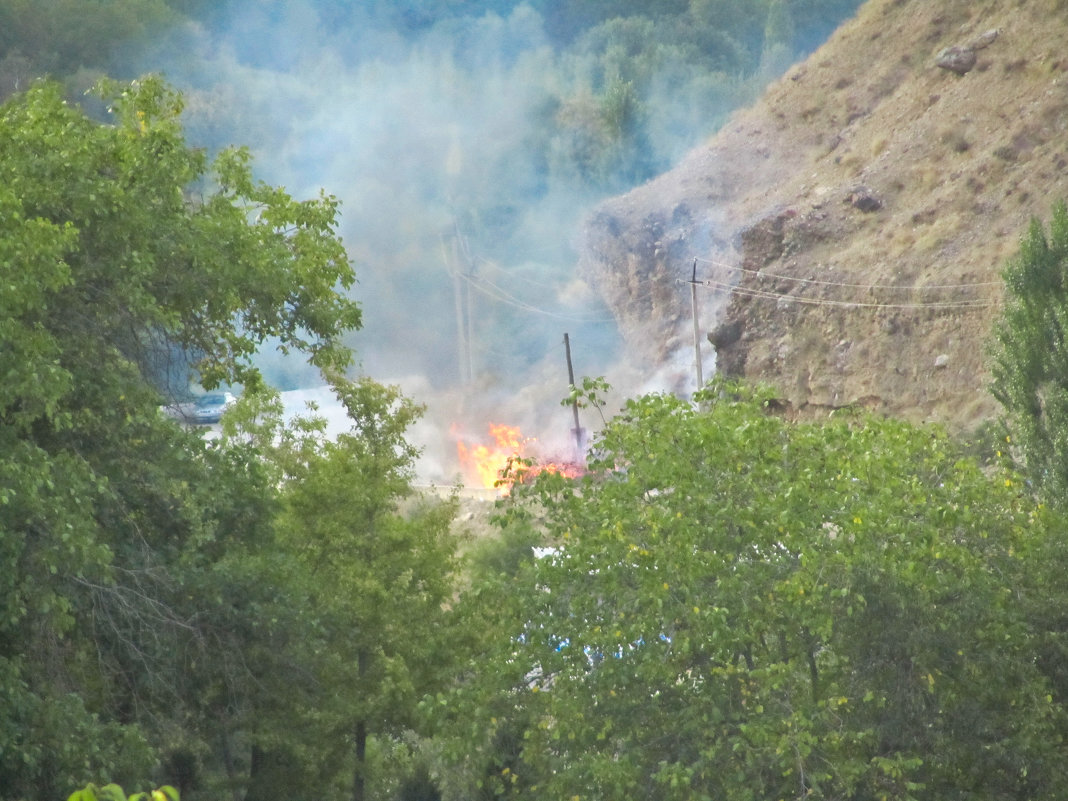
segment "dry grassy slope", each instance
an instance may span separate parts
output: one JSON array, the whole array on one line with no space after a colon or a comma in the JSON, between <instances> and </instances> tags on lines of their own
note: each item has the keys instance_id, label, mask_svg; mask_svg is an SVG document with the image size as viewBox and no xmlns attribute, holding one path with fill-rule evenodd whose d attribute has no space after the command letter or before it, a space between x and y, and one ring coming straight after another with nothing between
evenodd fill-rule
<instances>
[{"instance_id":1,"label":"dry grassy slope","mask_svg":"<svg viewBox=\"0 0 1068 801\"><path fill-rule=\"evenodd\" d=\"M700 277L738 285L730 295L703 290L704 318L741 336L718 352L720 370L774 383L789 406L802 413L855 404L907 418L945 421L953 427L970 427L996 411L988 392L984 351L1001 296L999 273L1033 215L1047 219L1053 200L1068 197L1068 7L1064 0L870 0L824 47L788 72L755 106L740 112L705 146L694 151L675 170L599 208L588 222L581 270L611 304L634 350L654 365L666 357L689 321L689 290L675 282L699 256ZM973 43L993 28L998 38L979 51L974 69L961 76L935 65L942 48ZM861 186L883 204L867 212L853 205ZM985 301L986 305L965 309L931 304Z\"/></svg>"}]
</instances>

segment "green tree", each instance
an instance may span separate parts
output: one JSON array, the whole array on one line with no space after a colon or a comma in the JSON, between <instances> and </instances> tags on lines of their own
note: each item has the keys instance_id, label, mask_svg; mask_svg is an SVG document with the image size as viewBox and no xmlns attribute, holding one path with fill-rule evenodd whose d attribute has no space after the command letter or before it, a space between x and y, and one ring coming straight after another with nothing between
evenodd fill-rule
<instances>
[{"instance_id":1,"label":"green tree","mask_svg":"<svg viewBox=\"0 0 1068 801\"><path fill-rule=\"evenodd\" d=\"M771 44L781 44L791 46L795 35L793 18L788 0L771 0L768 5L767 18L764 30L764 39L765 47Z\"/></svg>"},{"instance_id":2,"label":"green tree","mask_svg":"<svg viewBox=\"0 0 1068 801\"><path fill-rule=\"evenodd\" d=\"M421 499L413 494L414 462L418 452L404 437L423 409L393 388L365 379L352 383L334 378L333 387L347 411L352 429L330 440L322 437L322 422L313 417L293 428L272 415L244 430L231 429L231 437L253 437L262 459L275 466L282 489L282 508L272 549L275 589L282 589L282 606L291 608L289 642L271 659L280 672L266 680L279 700L255 707L261 723L253 730L254 750L263 764L287 754L284 763L291 779L302 771L317 779L317 789L347 787L353 801L373 796L370 789L383 786L385 777L371 775L370 749L384 750L390 739L417 725L417 706L423 695L442 689L453 665L449 603L455 591L455 541L450 531L456 502ZM284 789L278 777L253 765L248 799L271 799ZM289 798L300 786L283 785Z\"/></svg>"},{"instance_id":3,"label":"green tree","mask_svg":"<svg viewBox=\"0 0 1068 801\"><path fill-rule=\"evenodd\" d=\"M1004 408L1015 447L1037 489L1049 500L1061 504L1068 500L1068 322L1068 208L1062 200L1053 207L1048 233L1040 221L1033 218L1026 234L1022 237L1018 254L1008 262L1003 272L1007 293L1005 306L994 330L993 375L992 392Z\"/></svg>"},{"instance_id":4,"label":"green tree","mask_svg":"<svg viewBox=\"0 0 1068 801\"><path fill-rule=\"evenodd\" d=\"M92 783L68 796L68 801L179 801L179 794L175 788L168 786L164 786L150 792L131 793L128 797L120 786L115 784L108 784L102 787L98 787Z\"/></svg>"},{"instance_id":5,"label":"green tree","mask_svg":"<svg viewBox=\"0 0 1068 801\"><path fill-rule=\"evenodd\" d=\"M789 423L771 414L761 395L718 384L705 398L707 412L665 395L635 399L602 432L589 475L579 482L543 474L528 497L518 488L515 501L524 515L538 515L553 553L527 562L513 579L481 585L476 603L502 612L495 622L496 648L481 675L447 701L466 736L456 751L480 760L496 774L480 778L499 797L668 798L1053 799L1066 778L1059 764L1061 710L1050 701L1048 680L1035 668L1031 629L1014 593L1025 592L1023 557L1040 519L1012 476L988 477L935 431L866 418L838 419L825 424Z\"/></svg>"},{"instance_id":6,"label":"green tree","mask_svg":"<svg viewBox=\"0 0 1068 801\"><path fill-rule=\"evenodd\" d=\"M180 15L162 0L109 0L89 3L78 0L0 0L0 99L29 88L33 79L50 76L58 80L71 79L84 69L98 74L129 66L126 57L131 49L137 49L179 21Z\"/></svg>"},{"instance_id":7,"label":"green tree","mask_svg":"<svg viewBox=\"0 0 1068 801\"><path fill-rule=\"evenodd\" d=\"M106 777L142 786L170 728L159 721L180 722L197 690L180 668L216 651L208 608L226 608L221 587L203 581L227 550L257 536L270 518L269 485L257 465L215 448L160 413L159 356L176 349L197 355L201 381L259 383L251 358L265 338L274 337L323 368L340 369L352 358L339 337L360 322L359 308L336 291L353 283L353 273L334 229L338 204L330 196L302 202L254 180L246 151L225 151L210 164L204 153L185 146L179 121L181 98L154 77L126 86L106 86L113 124L98 124L64 101L58 85L42 84L0 106L0 377L0 669L0 786L5 797L53 799L88 781Z\"/></svg>"}]
</instances>

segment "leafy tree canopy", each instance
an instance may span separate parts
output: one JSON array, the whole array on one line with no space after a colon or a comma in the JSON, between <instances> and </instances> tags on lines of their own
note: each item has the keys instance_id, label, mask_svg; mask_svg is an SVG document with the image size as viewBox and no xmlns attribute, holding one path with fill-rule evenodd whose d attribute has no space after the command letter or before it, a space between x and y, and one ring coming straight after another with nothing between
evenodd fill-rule
<instances>
[{"instance_id":1,"label":"leafy tree canopy","mask_svg":"<svg viewBox=\"0 0 1068 801\"><path fill-rule=\"evenodd\" d=\"M81 0L0 0L0 100L15 91L26 91L37 77L50 76L60 79L75 75L82 71L98 74L116 69L125 59L125 52L150 38L160 36L182 18L172 4L159 0L104 0L100 3Z\"/></svg>"},{"instance_id":2,"label":"leafy tree canopy","mask_svg":"<svg viewBox=\"0 0 1068 801\"><path fill-rule=\"evenodd\" d=\"M161 697L179 698L185 685L171 649L184 641L190 656L209 642L188 621L204 618L193 593L179 589L194 574L206 586L207 569L230 544L257 533L271 511L265 473L255 463L212 447L161 414L163 362L176 351L195 354L202 383L259 383L251 356L269 336L327 370L341 370L352 357L339 338L360 322L359 308L334 290L353 283L352 269L334 229L338 203L328 196L302 202L254 180L246 151L227 150L210 164L203 153L186 147L179 122L181 97L151 76L128 86L104 85L114 122L100 125L66 103L56 84L40 84L0 106L0 414L0 787L11 797L54 798L88 779L142 780L153 758L140 712L165 709Z\"/></svg>"},{"instance_id":3,"label":"leafy tree canopy","mask_svg":"<svg viewBox=\"0 0 1068 801\"><path fill-rule=\"evenodd\" d=\"M1068 501L1068 324L1068 206L1062 201L1054 205L1048 231L1038 219L1032 220L1027 233L1022 237L1019 252L1007 265L1004 271L1007 293L1005 308L995 327L993 393L1004 407L1012 434L1029 476L1047 499L1062 504Z\"/></svg>"},{"instance_id":4,"label":"leafy tree canopy","mask_svg":"<svg viewBox=\"0 0 1068 801\"><path fill-rule=\"evenodd\" d=\"M270 545L254 556L277 598L266 613L280 636L275 649L258 665L256 686L247 688L257 700L249 705L252 715L240 722L255 746L248 793L253 798L300 794L303 775L321 788L338 787L351 799L381 797L389 778L370 754L417 725L416 704L426 694L442 690L461 651L451 643L449 602L455 589L455 540L449 528L456 511L454 502L415 498L411 485L416 449L404 439L407 430L423 409L394 388L366 379L350 382L336 378L331 382L351 421L351 429L329 440L323 436L324 421L313 414L286 424L275 395L248 398L225 423L226 443L246 443L271 471L282 501ZM285 769L273 771L263 768L268 761L278 762ZM237 557L246 564L250 553Z\"/></svg>"},{"instance_id":5,"label":"leafy tree canopy","mask_svg":"<svg viewBox=\"0 0 1068 801\"><path fill-rule=\"evenodd\" d=\"M514 516L541 521L550 553L477 589L479 607L503 610L494 626L495 654L466 690L443 702L463 734L457 754L479 755L486 797L662 798L666 799L841 798L932 799L1055 798L1065 779L1058 756L1062 716L1051 700L1049 677L1036 668L1027 616L1017 599L1051 590L1029 584L1030 555L1057 524L1031 502L1011 474L990 478L937 432L890 421L848 417L824 424L790 423L774 416L762 394L719 385L703 398L705 411L669 396L633 400L602 432L589 476L578 482L543 474L527 496L518 488Z\"/></svg>"}]
</instances>

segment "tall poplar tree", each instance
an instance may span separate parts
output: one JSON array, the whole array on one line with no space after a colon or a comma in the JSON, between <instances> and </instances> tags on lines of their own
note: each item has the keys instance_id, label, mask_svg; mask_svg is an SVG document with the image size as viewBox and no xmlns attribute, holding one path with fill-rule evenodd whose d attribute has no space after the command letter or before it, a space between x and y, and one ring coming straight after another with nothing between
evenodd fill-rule
<instances>
[{"instance_id":1,"label":"tall poplar tree","mask_svg":"<svg viewBox=\"0 0 1068 801\"><path fill-rule=\"evenodd\" d=\"M1046 498L1061 504L1068 502L1068 206L1062 201L1054 205L1048 231L1039 220L1033 219L1020 244L1019 252L1007 265L1003 273L1007 292L1004 310L995 326L992 392L1005 409L1010 432L1030 478Z\"/></svg>"}]
</instances>

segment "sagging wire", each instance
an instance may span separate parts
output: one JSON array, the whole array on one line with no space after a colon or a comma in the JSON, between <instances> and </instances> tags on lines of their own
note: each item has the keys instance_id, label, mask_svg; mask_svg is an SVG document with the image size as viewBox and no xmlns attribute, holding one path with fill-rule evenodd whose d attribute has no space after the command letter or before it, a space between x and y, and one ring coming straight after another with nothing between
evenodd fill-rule
<instances>
[{"instance_id":1,"label":"sagging wire","mask_svg":"<svg viewBox=\"0 0 1068 801\"><path fill-rule=\"evenodd\" d=\"M868 301L849 301L826 298L810 298L799 295L736 285L712 279L696 282L698 286L760 299L794 302L808 305L847 308L896 309L950 309L963 310L988 308L998 304L996 299L986 298L887 303ZM959 291L1000 286L1001 282L996 281L922 286L910 286L837 282L768 273L726 264L712 259L696 257L696 261L716 266L735 273L752 276L771 281L792 281L800 284L873 291L888 291L917 293L927 291Z\"/></svg>"}]
</instances>

